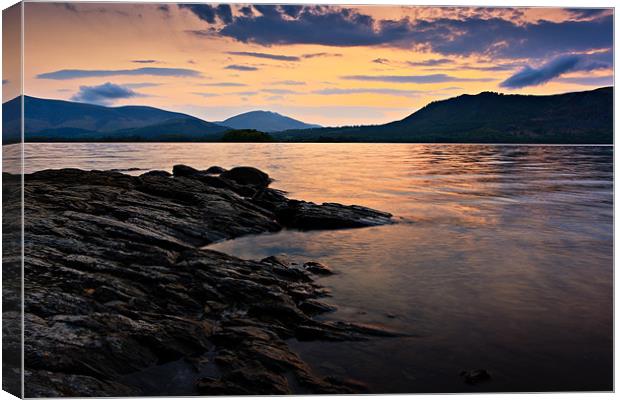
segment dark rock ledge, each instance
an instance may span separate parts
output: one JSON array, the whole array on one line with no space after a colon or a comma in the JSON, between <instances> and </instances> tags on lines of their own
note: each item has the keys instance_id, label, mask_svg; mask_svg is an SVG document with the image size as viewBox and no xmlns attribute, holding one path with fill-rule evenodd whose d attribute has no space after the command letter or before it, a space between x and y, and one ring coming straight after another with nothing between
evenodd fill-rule
<instances>
[{"instance_id":1,"label":"dark rock ledge","mask_svg":"<svg viewBox=\"0 0 620 400\"><path fill-rule=\"evenodd\" d=\"M391 215L362 207L312 203L287 199L283 192L268 187L271 179L261 171L246 166L226 171L215 167L203 172L186 166L174 166L173 176L164 171L152 171L137 177L109 171L47 170L25 176L25 359L26 397L162 395L169 394L243 394L344 393L366 391L361 385L335 377L319 377L286 345L285 340L365 340L373 336L392 336L390 332L345 322L319 322L313 316L333 309L318 299L328 294L312 279L315 273L330 273L328 268L311 262L306 270L273 256L261 261L244 260L199 248L215 241L286 228L327 229L360 227L392 223ZM188 363L197 371L186 393L141 384L135 375L181 361ZM18 290L4 290L4 314L19 310ZM18 185L17 177L5 174L3 192L12 193ZM10 273L12 262L7 262L3 273ZM5 350L18 345L7 341ZM5 314L5 320L20 320Z\"/></svg>"}]
</instances>

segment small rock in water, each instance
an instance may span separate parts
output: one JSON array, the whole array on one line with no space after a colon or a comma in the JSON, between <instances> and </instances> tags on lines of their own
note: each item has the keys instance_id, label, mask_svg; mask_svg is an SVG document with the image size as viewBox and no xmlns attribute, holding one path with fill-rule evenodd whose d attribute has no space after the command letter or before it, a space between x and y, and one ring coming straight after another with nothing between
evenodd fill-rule
<instances>
[{"instance_id":1,"label":"small rock in water","mask_svg":"<svg viewBox=\"0 0 620 400\"><path fill-rule=\"evenodd\" d=\"M314 274L321 275L329 275L333 274L333 272L331 268L325 265L318 262L312 261L303 264L304 269Z\"/></svg>"},{"instance_id":2,"label":"small rock in water","mask_svg":"<svg viewBox=\"0 0 620 400\"><path fill-rule=\"evenodd\" d=\"M225 172L227 172L227 170L221 167L217 166L212 166L205 170L204 173L209 174L221 174Z\"/></svg>"},{"instance_id":3,"label":"small rock in water","mask_svg":"<svg viewBox=\"0 0 620 400\"><path fill-rule=\"evenodd\" d=\"M487 370L483 369L475 369L473 370L465 371L461 371L459 375L464 379L465 383L470 384L476 384L483 381L489 380L491 377Z\"/></svg>"}]
</instances>

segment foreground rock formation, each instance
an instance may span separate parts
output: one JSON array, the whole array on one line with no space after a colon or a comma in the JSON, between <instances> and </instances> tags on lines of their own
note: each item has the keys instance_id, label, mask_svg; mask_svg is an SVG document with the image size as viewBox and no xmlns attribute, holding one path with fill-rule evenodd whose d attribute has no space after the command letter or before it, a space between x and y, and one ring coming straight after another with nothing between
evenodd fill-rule
<instances>
[{"instance_id":1,"label":"foreground rock formation","mask_svg":"<svg viewBox=\"0 0 620 400\"><path fill-rule=\"evenodd\" d=\"M70 169L42 171L25 176L25 363L26 397L228 394L345 393L365 391L362 385L335 377L318 377L287 346L285 340L365 340L375 335L389 336L393 333L345 322L320 322L312 317L333 309L319 299L328 293L314 281L315 274L329 274L329 268L315 262L298 266L275 256L259 261L250 261L199 248L215 241L287 228L302 229L330 229L360 227L392 223L391 215L363 207L332 204L322 205L287 199L283 192L268 187L271 179L262 172L248 166L227 171L216 167L202 172L186 166L175 166L172 175L164 171L153 171L137 177L119 173ZM5 313L17 313L19 300L15 291L5 291ZM166 370L186 371L187 378L170 387L166 386ZM20 180L5 173L3 192L14 191ZM9 349L19 343L6 343Z\"/></svg>"}]
</instances>

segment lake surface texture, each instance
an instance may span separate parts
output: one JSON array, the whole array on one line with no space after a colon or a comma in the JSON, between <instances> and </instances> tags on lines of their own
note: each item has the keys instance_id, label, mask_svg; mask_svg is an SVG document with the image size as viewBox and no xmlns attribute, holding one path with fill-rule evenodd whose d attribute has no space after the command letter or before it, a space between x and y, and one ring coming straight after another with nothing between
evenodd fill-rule
<instances>
[{"instance_id":1,"label":"lake surface texture","mask_svg":"<svg viewBox=\"0 0 620 400\"><path fill-rule=\"evenodd\" d=\"M316 260L331 266L337 273L319 281L333 292L326 300L339 311L321 316L381 326L411 335L403 338L376 338L363 342L293 342L289 343L318 373L343 376L366 383L374 392L406 392L612 390L613 205L613 147L378 144L26 144L26 173L48 168L120 169L136 175L152 169L171 170L174 164L186 164L202 170L216 164L226 168L248 164L265 171L276 180L271 186L288 191L289 197L318 202L336 202L366 206L393 213L399 222L395 225L351 230L308 232L289 231L243 238L213 245L208 248L254 260L281 253L300 261ZM458 372L478 368L487 369L493 378L474 387L464 383Z\"/></svg>"}]
</instances>

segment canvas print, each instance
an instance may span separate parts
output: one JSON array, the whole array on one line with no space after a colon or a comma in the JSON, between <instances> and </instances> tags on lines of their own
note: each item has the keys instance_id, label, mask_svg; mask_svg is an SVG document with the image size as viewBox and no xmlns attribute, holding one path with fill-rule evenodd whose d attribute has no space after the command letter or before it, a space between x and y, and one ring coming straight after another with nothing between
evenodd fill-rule
<instances>
[{"instance_id":1,"label":"canvas print","mask_svg":"<svg viewBox=\"0 0 620 400\"><path fill-rule=\"evenodd\" d=\"M48 2L22 2L3 11L3 389L22 397L50 397L613 391L613 8L380 6L271 4Z\"/></svg>"}]
</instances>

